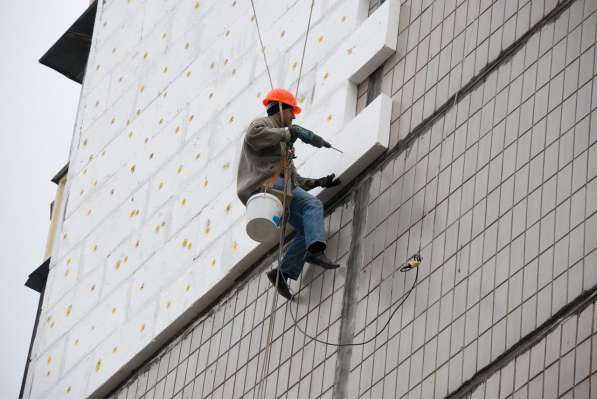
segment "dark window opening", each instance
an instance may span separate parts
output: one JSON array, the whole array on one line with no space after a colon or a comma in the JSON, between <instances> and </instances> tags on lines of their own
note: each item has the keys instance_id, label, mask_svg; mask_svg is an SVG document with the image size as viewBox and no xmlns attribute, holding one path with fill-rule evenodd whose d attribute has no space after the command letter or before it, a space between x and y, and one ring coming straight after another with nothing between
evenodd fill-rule
<instances>
[{"instance_id":1,"label":"dark window opening","mask_svg":"<svg viewBox=\"0 0 597 399\"><path fill-rule=\"evenodd\" d=\"M368 77L368 84L366 104L370 104L381 92L383 75L383 65L382 65Z\"/></svg>"}]
</instances>

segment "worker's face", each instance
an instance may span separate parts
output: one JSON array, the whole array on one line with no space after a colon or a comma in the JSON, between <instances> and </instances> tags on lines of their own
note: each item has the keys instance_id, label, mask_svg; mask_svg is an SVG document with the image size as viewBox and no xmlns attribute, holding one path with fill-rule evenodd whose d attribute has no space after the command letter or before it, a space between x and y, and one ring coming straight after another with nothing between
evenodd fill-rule
<instances>
[{"instance_id":1,"label":"worker's face","mask_svg":"<svg viewBox=\"0 0 597 399\"><path fill-rule=\"evenodd\" d=\"M283 109L280 115L282 122L285 127L289 127L292 123L292 122L295 118L295 116L292 109Z\"/></svg>"}]
</instances>

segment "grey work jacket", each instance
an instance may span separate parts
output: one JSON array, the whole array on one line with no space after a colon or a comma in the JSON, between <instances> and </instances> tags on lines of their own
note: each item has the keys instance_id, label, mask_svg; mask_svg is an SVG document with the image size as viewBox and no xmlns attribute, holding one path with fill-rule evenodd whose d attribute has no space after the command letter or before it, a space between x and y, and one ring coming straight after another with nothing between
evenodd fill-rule
<instances>
[{"instance_id":1,"label":"grey work jacket","mask_svg":"<svg viewBox=\"0 0 597 399\"><path fill-rule=\"evenodd\" d=\"M279 168L281 158L286 150L286 146L290 139L289 129L281 126L274 117L263 117L255 120L248 127L244 138L238 166L237 181L237 194L241 202L245 205L250 196L259 190L269 178L275 174ZM297 185L306 190L314 188L316 184L314 179L304 178L298 175L291 160L289 167L293 184Z\"/></svg>"}]
</instances>

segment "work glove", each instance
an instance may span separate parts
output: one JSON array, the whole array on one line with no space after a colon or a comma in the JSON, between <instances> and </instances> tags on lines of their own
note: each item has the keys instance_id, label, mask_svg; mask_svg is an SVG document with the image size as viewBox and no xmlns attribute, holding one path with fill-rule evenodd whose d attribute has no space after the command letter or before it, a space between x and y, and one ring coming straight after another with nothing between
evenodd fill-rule
<instances>
[{"instance_id":1,"label":"work glove","mask_svg":"<svg viewBox=\"0 0 597 399\"><path fill-rule=\"evenodd\" d=\"M292 125L288 128L291 134L291 138L290 142L293 143L298 139L299 139L305 143L312 145L318 148L324 147L329 148L331 147L331 144L326 141L320 136L307 129L304 128L298 125Z\"/></svg>"},{"instance_id":2,"label":"work glove","mask_svg":"<svg viewBox=\"0 0 597 399\"><path fill-rule=\"evenodd\" d=\"M314 179L318 187L328 188L337 186L341 184L341 182L339 178L335 178L335 174L331 174L329 175L318 179Z\"/></svg>"}]
</instances>

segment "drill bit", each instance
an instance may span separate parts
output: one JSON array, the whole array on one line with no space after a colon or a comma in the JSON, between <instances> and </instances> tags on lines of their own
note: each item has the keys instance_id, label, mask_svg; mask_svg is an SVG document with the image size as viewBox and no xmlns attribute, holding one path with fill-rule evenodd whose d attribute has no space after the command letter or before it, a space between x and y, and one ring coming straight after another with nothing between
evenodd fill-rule
<instances>
[{"instance_id":1,"label":"drill bit","mask_svg":"<svg viewBox=\"0 0 597 399\"><path fill-rule=\"evenodd\" d=\"M333 148L331 149L335 150L340 153L342 153L344 152L332 146L329 148Z\"/></svg>"}]
</instances>

